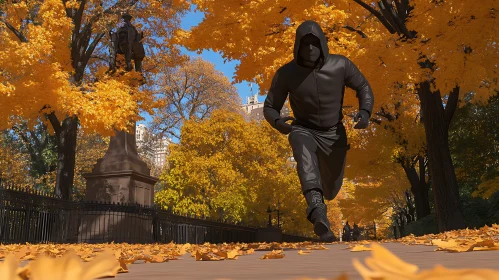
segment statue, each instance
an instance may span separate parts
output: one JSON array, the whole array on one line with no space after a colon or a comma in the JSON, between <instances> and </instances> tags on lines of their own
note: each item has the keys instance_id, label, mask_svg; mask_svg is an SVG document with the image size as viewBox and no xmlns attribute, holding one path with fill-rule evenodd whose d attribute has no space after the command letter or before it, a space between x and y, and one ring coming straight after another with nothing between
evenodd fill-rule
<instances>
[{"instance_id":1,"label":"statue","mask_svg":"<svg viewBox=\"0 0 499 280\"><path fill-rule=\"evenodd\" d=\"M145 50L142 42L143 38L143 32L139 33L135 27L131 23L132 16L127 13L122 16L123 22L120 22L117 27L117 32L110 31L111 43L112 41L110 70L114 72L116 68L116 58L117 54L121 54L125 56L125 64L126 62L125 71L132 71L132 58L135 65L135 71L140 72L142 71L142 61L145 56Z\"/></svg>"},{"instance_id":2,"label":"statue","mask_svg":"<svg viewBox=\"0 0 499 280\"><path fill-rule=\"evenodd\" d=\"M302 191L306 199L308 206L306 210L307 219L314 225L314 231L324 242L331 242L337 239L331 230L324 199L331 200L335 198L342 185L347 150L349 149L346 132L342 122L343 117L342 110L345 85L356 91L360 109L354 118L356 129L366 128L372 111L374 99L371 87L366 79L354 64L347 57L337 54L329 54L327 40L319 24L313 21L305 21L297 28L294 49L294 59L278 69L273 78L271 86L264 103L264 116L271 126L283 134L288 135L288 139L292 148ZM280 112L289 93L290 106L295 117L289 117L281 118ZM291 125L285 122L291 120Z\"/></svg>"}]
</instances>

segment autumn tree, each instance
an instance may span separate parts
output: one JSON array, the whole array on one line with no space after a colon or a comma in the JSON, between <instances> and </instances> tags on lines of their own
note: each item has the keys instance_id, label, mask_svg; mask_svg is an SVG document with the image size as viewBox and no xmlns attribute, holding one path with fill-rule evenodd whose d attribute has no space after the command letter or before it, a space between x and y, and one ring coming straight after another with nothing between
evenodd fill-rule
<instances>
[{"instance_id":1,"label":"autumn tree","mask_svg":"<svg viewBox=\"0 0 499 280\"><path fill-rule=\"evenodd\" d=\"M30 129L25 121L20 120L12 128L9 132L17 143L19 150L29 156L29 174L25 174L40 182L32 187L37 188L48 189L53 182L52 178L57 166L57 149L56 145L57 141L54 135L50 135L45 124L40 122Z\"/></svg>"},{"instance_id":2,"label":"autumn tree","mask_svg":"<svg viewBox=\"0 0 499 280\"><path fill-rule=\"evenodd\" d=\"M75 164L75 176L72 193L75 200L81 199L84 197L86 188L86 180L83 176L83 174L91 172L97 160L103 157L109 146L110 137L105 137L95 133L86 133L82 130L79 130L77 137L76 155Z\"/></svg>"},{"instance_id":3,"label":"autumn tree","mask_svg":"<svg viewBox=\"0 0 499 280\"><path fill-rule=\"evenodd\" d=\"M264 122L246 122L242 114L221 109L216 109L209 118L199 121L187 120L181 130L180 142L173 145L169 159L170 168L161 177L165 182L166 187L155 195L156 202L163 207L184 214L194 214L224 221L241 222L263 226L267 221L267 206L275 210L280 203L281 219L284 229L305 234L310 232L312 228L304 215L306 206L295 169L289 160L292 154L287 138Z\"/></svg>"},{"instance_id":4,"label":"autumn tree","mask_svg":"<svg viewBox=\"0 0 499 280\"><path fill-rule=\"evenodd\" d=\"M315 20L322 26L329 40L328 45L331 52L349 56L368 79L376 96L375 111L379 111L380 106L389 104L394 96L411 93L416 95L425 129L425 135L428 151L429 170L431 175L439 227L441 231L465 227L459 196L455 173L448 146L448 128L454 112L463 93L473 92L475 101L486 99L497 86L497 65L498 51L495 43L498 25L495 15L499 7L497 1L486 1L480 4L464 0L419 2L407 0L388 1L382 0L375 3L366 3L361 0L347 1L291 1L287 0L244 3L237 1L193 1L199 11L204 12L205 20L189 32L179 32L178 41L194 51L207 48L218 50L228 59L237 59L241 61L236 73L236 81L248 80L258 83L262 94L268 89L272 76L279 67L292 59L295 30L300 23L309 19ZM355 105L354 95L347 91L344 103ZM208 41L203 38L208 31L213 35Z\"/></svg>"},{"instance_id":5,"label":"autumn tree","mask_svg":"<svg viewBox=\"0 0 499 280\"><path fill-rule=\"evenodd\" d=\"M213 64L200 58L191 58L175 68L161 67L155 86L156 101L158 102L158 107L155 111L151 127L155 134L175 139L176 141L179 137L180 129L185 121L193 119L202 120L209 117L213 110L218 109L225 109L233 111L239 110L241 101L236 89L230 82L224 74L214 68Z\"/></svg>"},{"instance_id":6,"label":"autumn tree","mask_svg":"<svg viewBox=\"0 0 499 280\"><path fill-rule=\"evenodd\" d=\"M495 192L499 191L499 132L496 118L499 114L499 94L497 93L484 104L474 104L465 100L465 105L456 110L456 115L449 132L451 153L456 166L456 172L457 178L460 183L460 192L464 195L468 197L472 195L488 198Z\"/></svg>"},{"instance_id":7,"label":"autumn tree","mask_svg":"<svg viewBox=\"0 0 499 280\"><path fill-rule=\"evenodd\" d=\"M29 155L21 151L22 144L15 140L10 132L5 130L0 132L0 185L13 185L16 187L31 188L33 184L32 176L26 176L30 170L30 159Z\"/></svg>"},{"instance_id":8,"label":"autumn tree","mask_svg":"<svg viewBox=\"0 0 499 280\"><path fill-rule=\"evenodd\" d=\"M136 26L145 33L145 43L161 55L145 61L144 70L151 69L158 60L172 62L166 58L177 53L170 43L172 32L179 24L179 16L190 6L185 1L179 0L165 2L132 0L97 1L89 0L68 1L62 0L13 1L7 0L0 3L0 99L0 128L8 128L15 124L10 116L16 116L29 121L31 126L39 118L45 121L56 136L58 157L56 195L65 199L70 199L75 167L78 123L86 130L111 135L115 130L128 129L131 123L139 119L139 110L150 110L151 98L149 91L137 89L135 80L140 79L137 73L108 75L105 71L109 68L107 55L110 42L107 34L117 23L124 12L130 11L134 17Z\"/></svg>"}]
</instances>

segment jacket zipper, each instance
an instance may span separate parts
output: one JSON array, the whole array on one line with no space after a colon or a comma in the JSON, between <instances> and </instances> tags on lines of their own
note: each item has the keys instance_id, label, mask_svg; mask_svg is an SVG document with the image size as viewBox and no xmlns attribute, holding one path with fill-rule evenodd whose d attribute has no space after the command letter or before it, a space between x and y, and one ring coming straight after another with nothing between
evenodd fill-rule
<instances>
[{"instance_id":1,"label":"jacket zipper","mask_svg":"<svg viewBox=\"0 0 499 280\"><path fill-rule=\"evenodd\" d=\"M319 126L321 126L320 107L321 109L320 102L320 94L317 81L317 74L316 69L313 70L314 74L315 84L317 96L318 98L318 114L319 122Z\"/></svg>"}]
</instances>

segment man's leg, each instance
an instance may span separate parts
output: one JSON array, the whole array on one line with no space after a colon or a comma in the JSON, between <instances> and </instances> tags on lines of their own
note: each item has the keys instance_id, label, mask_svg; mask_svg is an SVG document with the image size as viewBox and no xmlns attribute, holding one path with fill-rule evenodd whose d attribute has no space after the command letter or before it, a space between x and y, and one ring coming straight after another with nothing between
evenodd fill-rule
<instances>
[{"instance_id":1,"label":"man's leg","mask_svg":"<svg viewBox=\"0 0 499 280\"><path fill-rule=\"evenodd\" d=\"M339 124L336 132L339 137L335 142L329 155L320 150L318 154L319 167L324 197L327 200L331 200L335 198L340 190L343 182L344 172L346 161L346 156L348 148L346 132L344 126Z\"/></svg>"},{"instance_id":2,"label":"man's leg","mask_svg":"<svg viewBox=\"0 0 499 280\"><path fill-rule=\"evenodd\" d=\"M327 238L331 239L330 224L327 217L327 208L324 202L322 194L322 186L318 163L318 159L316 154L318 147L312 135L306 130L301 128L293 127L292 131L289 135L289 139L297 165L297 170L303 193L306 199L308 206L306 212L308 220L314 224L314 232L321 237L321 239Z\"/></svg>"}]
</instances>

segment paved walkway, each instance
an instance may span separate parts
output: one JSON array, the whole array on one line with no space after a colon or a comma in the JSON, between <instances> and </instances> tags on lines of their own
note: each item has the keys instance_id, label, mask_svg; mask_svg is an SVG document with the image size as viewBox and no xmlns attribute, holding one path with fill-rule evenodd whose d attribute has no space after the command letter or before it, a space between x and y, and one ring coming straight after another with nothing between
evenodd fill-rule
<instances>
[{"instance_id":1,"label":"paved walkway","mask_svg":"<svg viewBox=\"0 0 499 280\"><path fill-rule=\"evenodd\" d=\"M129 273L118 274L116 279L121 280L132 279L136 280L173 279L183 280L188 279L224 280L229 279L295 279L299 277L322 278L333 279L345 271L350 279L362 279L352 265L352 258L358 258L363 264L365 258L372 255L370 251L358 252L352 252L343 249L349 246L341 243L332 245L324 245L330 250L314 250L308 255L299 255L297 250L284 250L285 257L281 259L274 259L264 260L258 259L266 253L266 251L256 251L255 254L241 256L236 260L212 261L196 261L188 254L184 255L181 260L169 261L165 263L138 263L129 265ZM477 251L462 253L452 253L441 251L435 252L436 246L412 245L405 245L397 243L383 243L382 245L403 260L409 263L417 265L421 270L432 269L437 263L449 268L486 268L499 270L499 251Z\"/></svg>"}]
</instances>

